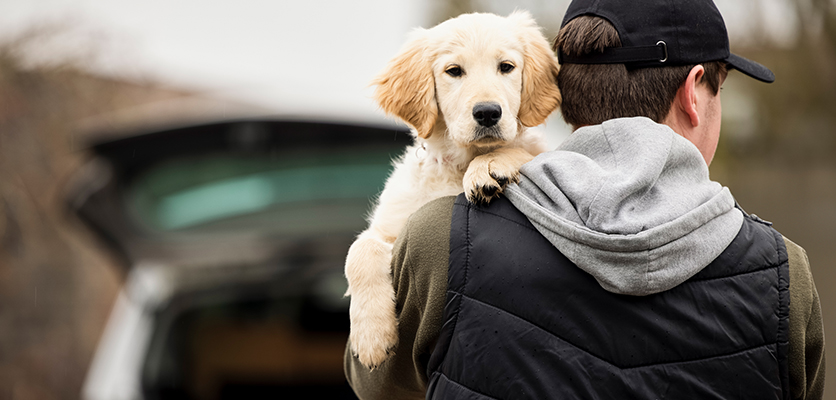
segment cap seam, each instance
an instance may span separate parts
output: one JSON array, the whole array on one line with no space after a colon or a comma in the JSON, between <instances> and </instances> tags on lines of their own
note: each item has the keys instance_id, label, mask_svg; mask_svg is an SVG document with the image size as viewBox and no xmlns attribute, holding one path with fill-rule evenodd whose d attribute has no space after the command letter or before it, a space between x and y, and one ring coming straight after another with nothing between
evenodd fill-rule
<instances>
[{"instance_id":1,"label":"cap seam","mask_svg":"<svg viewBox=\"0 0 836 400\"><path fill-rule=\"evenodd\" d=\"M625 37L628 36L624 31L624 25L616 18L608 12L601 12L600 10L596 10L596 15L607 20L609 22L614 26L619 37L620 47L626 47L629 45L625 43ZM633 46L634 44L630 42L629 46Z\"/></svg>"},{"instance_id":2,"label":"cap seam","mask_svg":"<svg viewBox=\"0 0 836 400\"><path fill-rule=\"evenodd\" d=\"M682 46L680 40L682 34L681 29L683 24L681 22L678 17L678 11L675 2L672 0L668 0L669 5L673 8L673 21L675 29L675 33L676 47L675 51L677 55L674 59L682 61L683 57L682 50Z\"/></svg>"}]
</instances>

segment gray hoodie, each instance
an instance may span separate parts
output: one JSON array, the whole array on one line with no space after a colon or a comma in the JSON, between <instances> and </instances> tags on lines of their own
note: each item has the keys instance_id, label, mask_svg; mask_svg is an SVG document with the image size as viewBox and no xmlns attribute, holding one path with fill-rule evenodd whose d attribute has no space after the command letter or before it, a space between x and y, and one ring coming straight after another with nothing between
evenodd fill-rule
<instances>
[{"instance_id":1,"label":"gray hoodie","mask_svg":"<svg viewBox=\"0 0 836 400\"><path fill-rule=\"evenodd\" d=\"M730 190L710 180L708 168L699 149L665 125L657 124L646 117L609 120L601 125L579 128L556 150L542 154L522 167L520 183L506 188L506 196L562 254L597 280L604 289L618 294L645 295L661 292L676 286L700 271L718 256L735 238L743 222L743 213L736 208Z\"/></svg>"}]
</instances>

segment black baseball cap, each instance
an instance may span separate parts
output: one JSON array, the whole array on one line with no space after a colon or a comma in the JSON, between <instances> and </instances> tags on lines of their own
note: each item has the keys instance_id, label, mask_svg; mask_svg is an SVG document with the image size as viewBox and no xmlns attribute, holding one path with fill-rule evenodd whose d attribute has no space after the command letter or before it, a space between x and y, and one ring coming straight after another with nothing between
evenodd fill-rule
<instances>
[{"instance_id":1,"label":"black baseball cap","mask_svg":"<svg viewBox=\"0 0 836 400\"><path fill-rule=\"evenodd\" d=\"M605 49L602 53L575 55L558 54L561 64L616 64L621 63L637 68L696 64L713 61L724 61L730 67L761 81L771 83L775 78L773 73L763 65L730 53L728 35L723 18L712 0L573 0L567 10L561 28L577 16L590 15L601 17L609 21L619 33L622 47Z\"/></svg>"}]
</instances>

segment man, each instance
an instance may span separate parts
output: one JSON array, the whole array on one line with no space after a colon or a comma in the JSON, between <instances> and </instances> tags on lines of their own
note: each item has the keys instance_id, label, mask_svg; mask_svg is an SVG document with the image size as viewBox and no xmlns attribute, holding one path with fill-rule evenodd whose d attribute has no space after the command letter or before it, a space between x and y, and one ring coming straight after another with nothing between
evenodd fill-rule
<instances>
[{"instance_id":1,"label":"man","mask_svg":"<svg viewBox=\"0 0 836 400\"><path fill-rule=\"evenodd\" d=\"M461 197L436 200L415 213L397 242L392 264L401 339L391 358L376 370L368 371L346 350L347 379L361 399L448 398L452 399L779 398L821 399L824 383L824 338L819 301L804 250L775 231L768 223L738 208L729 190L709 180L708 169L718 143L721 113L719 91L729 68L769 83L775 78L767 68L729 53L728 38L722 18L711 0L576 0L571 3L554 46L563 65L557 80L564 99L562 115L577 130L555 151L544 154L522 167L520 184L507 187L506 196L482 208L468 203Z\"/></svg>"}]
</instances>

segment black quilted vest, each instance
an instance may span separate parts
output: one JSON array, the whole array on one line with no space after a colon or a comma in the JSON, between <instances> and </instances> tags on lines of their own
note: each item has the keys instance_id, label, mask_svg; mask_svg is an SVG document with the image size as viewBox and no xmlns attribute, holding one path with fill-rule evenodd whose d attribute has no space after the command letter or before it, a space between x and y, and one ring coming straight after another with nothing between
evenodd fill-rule
<instances>
[{"instance_id":1,"label":"black quilted vest","mask_svg":"<svg viewBox=\"0 0 836 400\"><path fill-rule=\"evenodd\" d=\"M575 266L547 241L507 199L502 198L485 207L472 206L461 195L454 206L451 231L448 291L442 331L429 363L428 399L781 399L789 397L787 361L789 304L788 256L781 235L764 222L747 216L737 237L715 261L689 280L669 291L642 297L619 295L604 291L594 278Z\"/></svg>"}]
</instances>

